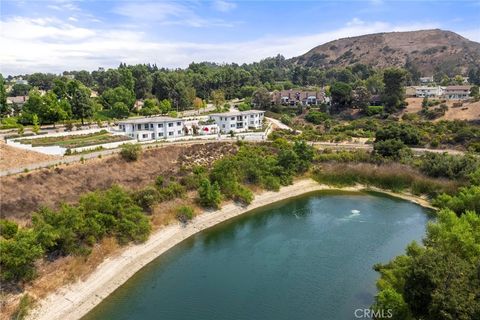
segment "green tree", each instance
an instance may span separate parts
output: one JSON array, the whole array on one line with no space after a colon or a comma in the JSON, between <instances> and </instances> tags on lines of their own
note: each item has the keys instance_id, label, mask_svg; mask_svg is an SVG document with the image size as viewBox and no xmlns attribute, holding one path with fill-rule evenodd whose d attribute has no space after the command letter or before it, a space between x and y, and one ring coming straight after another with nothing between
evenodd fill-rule
<instances>
[{"instance_id":1,"label":"green tree","mask_svg":"<svg viewBox=\"0 0 480 320\"><path fill-rule=\"evenodd\" d=\"M32 131L33 133L38 134L40 130L39 120L39 116L38 118L37 114L33 114L32 119L32 125L33 123Z\"/></svg>"},{"instance_id":2,"label":"green tree","mask_svg":"<svg viewBox=\"0 0 480 320\"><path fill-rule=\"evenodd\" d=\"M13 85L11 91L9 92L9 96L27 96L32 87L30 85L26 84L23 84L17 83Z\"/></svg>"},{"instance_id":3,"label":"green tree","mask_svg":"<svg viewBox=\"0 0 480 320\"><path fill-rule=\"evenodd\" d=\"M346 109L351 107L352 97L352 89L350 85L346 83L338 81L333 84L330 89L332 102L332 112L340 112Z\"/></svg>"},{"instance_id":4,"label":"green tree","mask_svg":"<svg viewBox=\"0 0 480 320\"><path fill-rule=\"evenodd\" d=\"M136 65L131 68L132 75L135 81L134 88L135 95L137 99L143 99L151 92L153 83L152 78L150 74L146 65Z\"/></svg>"},{"instance_id":5,"label":"green tree","mask_svg":"<svg viewBox=\"0 0 480 320\"><path fill-rule=\"evenodd\" d=\"M260 87L253 93L252 97L252 101L255 107L258 108L266 110L270 108L271 104L271 98L270 94L266 88L264 87Z\"/></svg>"},{"instance_id":6,"label":"green tree","mask_svg":"<svg viewBox=\"0 0 480 320\"><path fill-rule=\"evenodd\" d=\"M108 109L112 109L116 102L122 102L130 111L134 109L133 108L135 103L135 96L133 91L126 88L127 87L120 86L113 89L108 89L102 93L102 97L103 105Z\"/></svg>"},{"instance_id":7,"label":"green tree","mask_svg":"<svg viewBox=\"0 0 480 320\"><path fill-rule=\"evenodd\" d=\"M405 70L397 68L388 68L384 70L383 80L385 87L382 96L382 100L386 111L390 113L396 112L399 108L403 108L405 105L405 96L404 87L406 79L406 74Z\"/></svg>"},{"instance_id":8,"label":"green tree","mask_svg":"<svg viewBox=\"0 0 480 320\"><path fill-rule=\"evenodd\" d=\"M470 96L474 98L478 98L480 97L480 93L479 86L477 85L473 86L472 86L470 90Z\"/></svg>"},{"instance_id":9,"label":"green tree","mask_svg":"<svg viewBox=\"0 0 480 320\"><path fill-rule=\"evenodd\" d=\"M129 109L125 103L118 101L120 102L115 102L113 106L112 107L110 112L113 117L118 119L127 118L129 115L130 114Z\"/></svg>"},{"instance_id":10,"label":"green tree","mask_svg":"<svg viewBox=\"0 0 480 320\"><path fill-rule=\"evenodd\" d=\"M2 74L0 74L0 115L5 115L9 114L11 110L7 104L6 95L5 82Z\"/></svg>"},{"instance_id":11,"label":"green tree","mask_svg":"<svg viewBox=\"0 0 480 320\"><path fill-rule=\"evenodd\" d=\"M370 104L371 95L367 88L364 86L358 86L353 90L352 97L352 106L365 111Z\"/></svg>"},{"instance_id":12,"label":"green tree","mask_svg":"<svg viewBox=\"0 0 480 320\"><path fill-rule=\"evenodd\" d=\"M72 114L74 118L81 119L82 126L84 123L84 119L91 117L93 114L93 106L92 102L90 98L90 90L78 81L76 80L72 80L67 83L67 92L68 100L70 104L72 110Z\"/></svg>"},{"instance_id":13,"label":"green tree","mask_svg":"<svg viewBox=\"0 0 480 320\"><path fill-rule=\"evenodd\" d=\"M213 104L217 110L220 110L221 106L225 103L225 95L223 91L221 90L213 90L211 93L211 99Z\"/></svg>"}]
</instances>

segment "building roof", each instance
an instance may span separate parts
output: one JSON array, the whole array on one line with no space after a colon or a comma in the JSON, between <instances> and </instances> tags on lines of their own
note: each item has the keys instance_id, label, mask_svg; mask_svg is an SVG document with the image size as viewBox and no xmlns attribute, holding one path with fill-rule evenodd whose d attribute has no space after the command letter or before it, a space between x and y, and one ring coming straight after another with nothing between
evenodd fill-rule
<instances>
[{"instance_id":1,"label":"building roof","mask_svg":"<svg viewBox=\"0 0 480 320\"><path fill-rule=\"evenodd\" d=\"M445 89L449 91L455 91L470 90L472 86L468 85L456 85L452 86L447 86Z\"/></svg>"},{"instance_id":2,"label":"building roof","mask_svg":"<svg viewBox=\"0 0 480 320\"><path fill-rule=\"evenodd\" d=\"M261 110L249 110L247 111L240 111L221 113L214 113L209 115L212 116L223 116L227 117L232 116L238 116L243 115L256 114L265 113L265 111Z\"/></svg>"},{"instance_id":3,"label":"building roof","mask_svg":"<svg viewBox=\"0 0 480 320\"><path fill-rule=\"evenodd\" d=\"M159 116L155 117L147 117L141 118L129 119L121 121L119 121L119 124L137 124L152 123L169 122L180 121L184 121L184 120L180 118L166 117L162 116Z\"/></svg>"},{"instance_id":4,"label":"building roof","mask_svg":"<svg viewBox=\"0 0 480 320\"><path fill-rule=\"evenodd\" d=\"M26 102L28 100L28 96L15 96L13 97L7 97L6 99L8 104L9 103L22 104Z\"/></svg>"}]
</instances>

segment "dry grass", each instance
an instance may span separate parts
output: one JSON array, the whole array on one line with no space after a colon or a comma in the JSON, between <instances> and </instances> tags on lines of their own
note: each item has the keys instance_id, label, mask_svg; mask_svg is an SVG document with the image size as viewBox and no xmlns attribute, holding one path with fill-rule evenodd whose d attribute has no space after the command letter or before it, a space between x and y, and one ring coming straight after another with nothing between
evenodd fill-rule
<instances>
[{"instance_id":1,"label":"dry grass","mask_svg":"<svg viewBox=\"0 0 480 320\"><path fill-rule=\"evenodd\" d=\"M5 170L22 167L26 165L53 160L61 158L60 157L22 149L6 145L4 141L0 139L0 170Z\"/></svg>"},{"instance_id":2,"label":"dry grass","mask_svg":"<svg viewBox=\"0 0 480 320\"><path fill-rule=\"evenodd\" d=\"M118 156L114 156L103 159L97 159L67 166L58 167L54 169L43 169L39 171L0 178L2 196L0 209L3 217L17 220L29 220L31 213L41 206L58 207L62 202L75 203L82 194L99 189L106 189L115 184L123 185L129 190L136 190L153 182L159 174L167 177L178 174L180 168L199 164L209 165L215 160L229 153L235 152L236 146L230 143L208 143L186 146L169 146L161 148L145 150L139 160L134 162L126 162Z\"/></svg>"},{"instance_id":3,"label":"dry grass","mask_svg":"<svg viewBox=\"0 0 480 320\"><path fill-rule=\"evenodd\" d=\"M453 108L453 103L458 101L448 100L447 99L446 103L449 108L445 115L434 120L434 121L445 120L464 120L471 121L480 119L480 101L476 102L465 102L462 107L457 107ZM419 113L422 109L422 104L423 98L407 98L408 106L401 112L401 116L406 113L411 114Z\"/></svg>"}]
</instances>

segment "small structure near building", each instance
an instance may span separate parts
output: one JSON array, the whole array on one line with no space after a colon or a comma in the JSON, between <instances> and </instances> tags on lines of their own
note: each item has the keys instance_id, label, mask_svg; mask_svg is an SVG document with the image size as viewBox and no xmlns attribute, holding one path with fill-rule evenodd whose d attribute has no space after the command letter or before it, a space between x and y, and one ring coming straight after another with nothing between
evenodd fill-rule
<instances>
[{"instance_id":1,"label":"small structure near building","mask_svg":"<svg viewBox=\"0 0 480 320\"><path fill-rule=\"evenodd\" d=\"M319 90L315 91L311 90L305 90L291 89L289 90L275 91L271 93L272 100L272 104L291 106L301 105L305 106L310 105L319 105L322 103L326 102L326 97L324 92Z\"/></svg>"},{"instance_id":2,"label":"small structure near building","mask_svg":"<svg viewBox=\"0 0 480 320\"><path fill-rule=\"evenodd\" d=\"M443 92L444 98L452 100L464 100L469 98L470 96L470 91L472 86L468 85L456 85L454 86L447 86Z\"/></svg>"},{"instance_id":3,"label":"small structure near building","mask_svg":"<svg viewBox=\"0 0 480 320\"><path fill-rule=\"evenodd\" d=\"M262 128L265 111L257 110L251 110L247 111L243 111L223 113L218 113L209 115L209 119L214 121L222 133L235 132L242 132L247 131L250 129L260 129Z\"/></svg>"}]
</instances>

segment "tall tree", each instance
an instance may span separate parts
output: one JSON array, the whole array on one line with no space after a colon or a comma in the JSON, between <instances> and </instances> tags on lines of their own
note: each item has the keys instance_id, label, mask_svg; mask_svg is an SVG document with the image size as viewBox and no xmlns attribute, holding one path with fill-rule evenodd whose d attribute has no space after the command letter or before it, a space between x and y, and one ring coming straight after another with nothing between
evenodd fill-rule
<instances>
[{"instance_id":1,"label":"tall tree","mask_svg":"<svg viewBox=\"0 0 480 320\"><path fill-rule=\"evenodd\" d=\"M93 114L93 107L92 102L90 98L90 90L78 81L74 80L69 82L67 86L68 98L72 109L72 113L75 118L80 119L82 124L84 124L84 119L91 117Z\"/></svg>"},{"instance_id":2,"label":"tall tree","mask_svg":"<svg viewBox=\"0 0 480 320\"><path fill-rule=\"evenodd\" d=\"M352 89L350 85L346 83L338 81L333 84L330 89L332 102L332 112L341 112L347 108L351 107L352 93Z\"/></svg>"},{"instance_id":3,"label":"tall tree","mask_svg":"<svg viewBox=\"0 0 480 320\"><path fill-rule=\"evenodd\" d=\"M136 99L143 99L147 97L147 94L151 93L153 84L151 75L146 65L136 65L131 67L131 71L135 82L134 88Z\"/></svg>"},{"instance_id":4,"label":"tall tree","mask_svg":"<svg viewBox=\"0 0 480 320\"><path fill-rule=\"evenodd\" d=\"M221 90L213 90L211 93L211 99L213 104L217 110L225 103L225 96L223 91Z\"/></svg>"},{"instance_id":5,"label":"tall tree","mask_svg":"<svg viewBox=\"0 0 480 320\"><path fill-rule=\"evenodd\" d=\"M9 114L11 110L7 104L6 97L6 93L4 79L2 74L0 74L0 115L5 115Z\"/></svg>"},{"instance_id":6,"label":"tall tree","mask_svg":"<svg viewBox=\"0 0 480 320\"><path fill-rule=\"evenodd\" d=\"M252 101L256 107L263 109L269 109L271 105L271 98L270 94L266 88L264 87L260 87L262 88L259 88L254 92L252 97Z\"/></svg>"},{"instance_id":7,"label":"tall tree","mask_svg":"<svg viewBox=\"0 0 480 320\"><path fill-rule=\"evenodd\" d=\"M406 79L406 74L405 70L398 68L388 68L384 70L383 81L385 86L384 91L382 95L382 100L385 107L386 111L391 113L398 111L399 108L403 108L405 105L405 92L404 87Z\"/></svg>"}]
</instances>

